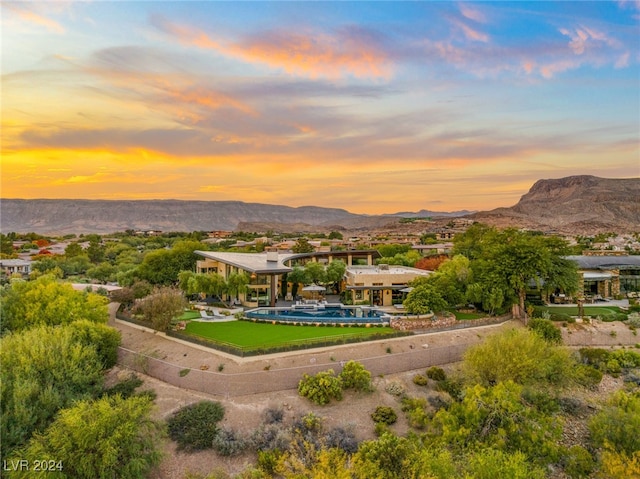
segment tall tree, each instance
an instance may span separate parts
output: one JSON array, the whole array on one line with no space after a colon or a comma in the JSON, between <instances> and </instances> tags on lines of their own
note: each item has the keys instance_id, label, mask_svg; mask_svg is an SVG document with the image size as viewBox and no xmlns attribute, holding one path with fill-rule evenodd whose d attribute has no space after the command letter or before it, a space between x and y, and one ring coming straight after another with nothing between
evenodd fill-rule
<instances>
[{"instance_id":1,"label":"tall tree","mask_svg":"<svg viewBox=\"0 0 640 479\"><path fill-rule=\"evenodd\" d=\"M33 438L19 456L33 463L38 460L52 460L54 465L60 465L62 470L58 477L81 479L138 479L146 476L153 466L160 462L161 456L159 445L164 432L161 424L151 418L152 401L146 396L134 396L124 399L119 396L112 396L93 401L86 400L78 402L68 409L64 409L44 433ZM12 476L17 478L52 477L47 473L33 475L33 471L23 471Z\"/></svg>"},{"instance_id":2,"label":"tall tree","mask_svg":"<svg viewBox=\"0 0 640 479\"><path fill-rule=\"evenodd\" d=\"M85 319L93 322L106 323L108 319L107 299L102 296L92 293L76 291L67 283L61 283L54 277L50 275L44 275L32 281L26 282L13 282L8 289L2 291L1 301L2 323L2 329L15 331L32 327L38 325L55 325L69 323L76 320Z\"/></svg>"},{"instance_id":3,"label":"tall tree","mask_svg":"<svg viewBox=\"0 0 640 479\"><path fill-rule=\"evenodd\" d=\"M25 443L35 431L41 432L50 424L58 410L70 406L75 400L94 397L102 390L104 362L94 345L85 344L82 338L86 336L78 329L64 327L39 326L26 331L10 334L0 339L0 376L2 387L0 393L0 408L2 419L0 423L2 440L0 444L2 456L6 457L8 452Z\"/></svg>"}]
</instances>

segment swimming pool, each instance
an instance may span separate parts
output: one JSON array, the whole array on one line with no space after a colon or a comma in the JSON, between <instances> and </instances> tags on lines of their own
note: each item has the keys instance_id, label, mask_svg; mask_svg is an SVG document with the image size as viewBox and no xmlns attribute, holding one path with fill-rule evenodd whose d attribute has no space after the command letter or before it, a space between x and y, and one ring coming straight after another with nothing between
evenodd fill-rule
<instances>
[{"instance_id":1,"label":"swimming pool","mask_svg":"<svg viewBox=\"0 0 640 479\"><path fill-rule=\"evenodd\" d=\"M389 323L389 317L383 312L370 307L336 305L331 306L300 308L258 308L246 311L245 315L249 318L263 321L267 320L285 322L315 323L348 324L366 324L385 325Z\"/></svg>"}]
</instances>

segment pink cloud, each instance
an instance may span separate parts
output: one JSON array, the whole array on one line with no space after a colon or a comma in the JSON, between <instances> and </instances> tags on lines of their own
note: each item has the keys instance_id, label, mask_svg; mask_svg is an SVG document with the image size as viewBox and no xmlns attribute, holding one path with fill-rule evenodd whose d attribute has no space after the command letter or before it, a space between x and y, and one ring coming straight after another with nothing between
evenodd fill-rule
<instances>
[{"instance_id":1,"label":"pink cloud","mask_svg":"<svg viewBox=\"0 0 640 479\"><path fill-rule=\"evenodd\" d=\"M459 6L460 13L466 18L470 20L474 21L478 23L486 23L487 21L486 15L476 7L468 4L462 3Z\"/></svg>"},{"instance_id":2,"label":"pink cloud","mask_svg":"<svg viewBox=\"0 0 640 479\"><path fill-rule=\"evenodd\" d=\"M480 42L487 43L489 40L489 36L470 27L461 21L453 20L454 25L460 29L463 33L467 39Z\"/></svg>"},{"instance_id":3,"label":"pink cloud","mask_svg":"<svg viewBox=\"0 0 640 479\"><path fill-rule=\"evenodd\" d=\"M162 20L154 19L160 28L174 36L182 43L216 51L224 55L236 58L251 63L267 65L272 68L280 68L290 74L312 77L322 77L337 78L347 75L363 78L388 78L391 73L390 59L384 49L377 45L375 39L358 29L345 29L333 34L315 32L301 33L286 31L269 31L262 34L244 38L236 42L223 42L215 40L205 33L190 27L175 24Z\"/></svg>"}]
</instances>

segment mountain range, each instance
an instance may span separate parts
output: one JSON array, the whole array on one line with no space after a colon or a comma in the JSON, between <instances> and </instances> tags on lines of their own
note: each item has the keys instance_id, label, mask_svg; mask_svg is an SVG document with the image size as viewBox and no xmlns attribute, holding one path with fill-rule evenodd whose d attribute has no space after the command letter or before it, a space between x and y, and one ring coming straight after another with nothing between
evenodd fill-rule
<instances>
[{"instance_id":1,"label":"mountain range","mask_svg":"<svg viewBox=\"0 0 640 479\"><path fill-rule=\"evenodd\" d=\"M229 201L133 200L18 199L0 199L0 229L4 232L34 232L42 234L107 233L126 230L195 231L223 230L300 232L307 231L359 231L408 227L406 222L401 224L402 218L415 218L430 217L436 220L464 216L473 220L502 227L511 226L573 234L582 234L605 231L626 232L640 231L640 178L622 179L609 179L583 175L557 179L537 181L515 206L484 212L459 211L446 213L424 210L383 215L364 215L351 213L344 209L310 206L298 207ZM424 223L415 223L409 227L425 229Z\"/></svg>"}]
</instances>

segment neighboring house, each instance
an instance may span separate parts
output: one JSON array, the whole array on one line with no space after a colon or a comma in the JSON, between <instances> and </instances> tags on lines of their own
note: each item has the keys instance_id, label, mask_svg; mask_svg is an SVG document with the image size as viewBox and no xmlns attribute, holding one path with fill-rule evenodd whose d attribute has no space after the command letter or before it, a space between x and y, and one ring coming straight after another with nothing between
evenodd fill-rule
<instances>
[{"instance_id":1,"label":"neighboring house","mask_svg":"<svg viewBox=\"0 0 640 479\"><path fill-rule=\"evenodd\" d=\"M601 255L595 256L589 255L569 256L565 258L576 262L581 276L581 284L579 290L587 300L614 298L618 296L640 291L640 256L627 256L615 254L617 255Z\"/></svg>"},{"instance_id":2,"label":"neighboring house","mask_svg":"<svg viewBox=\"0 0 640 479\"><path fill-rule=\"evenodd\" d=\"M439 244L419 245L413 245L411 248L419 252L422 256L426 256L434 254L448 254L452 251L454 244L452 243L437 243Z\"/></svg>"},{"instance_id":3,"label":"neighboring house","mask_svg":"<svg viewBox=\"0 0 640 479\"><path fill-rule=\"evenodd\" d=\"M8 276L10 276L17 273L23 276L27 276L31 273L31 269L32 261L28 260L20 259L4 259L0 261L0 270Z\"/></svg>"},{"instance_id":4,"label":"neighboring house","mask_svg":"<svg viewBox=\"0 0 640 479\"><path fill-rule=\"evenodd\" d=\"M346 273L346 290L351 291L352 303L365 302L378 306L390 306L396 303L401 303L406 295L406 289L409 282L419 277L430 275L432 272L404 266L382 264L375 266L348 266Z\"/></svg>"}]
</instances>

